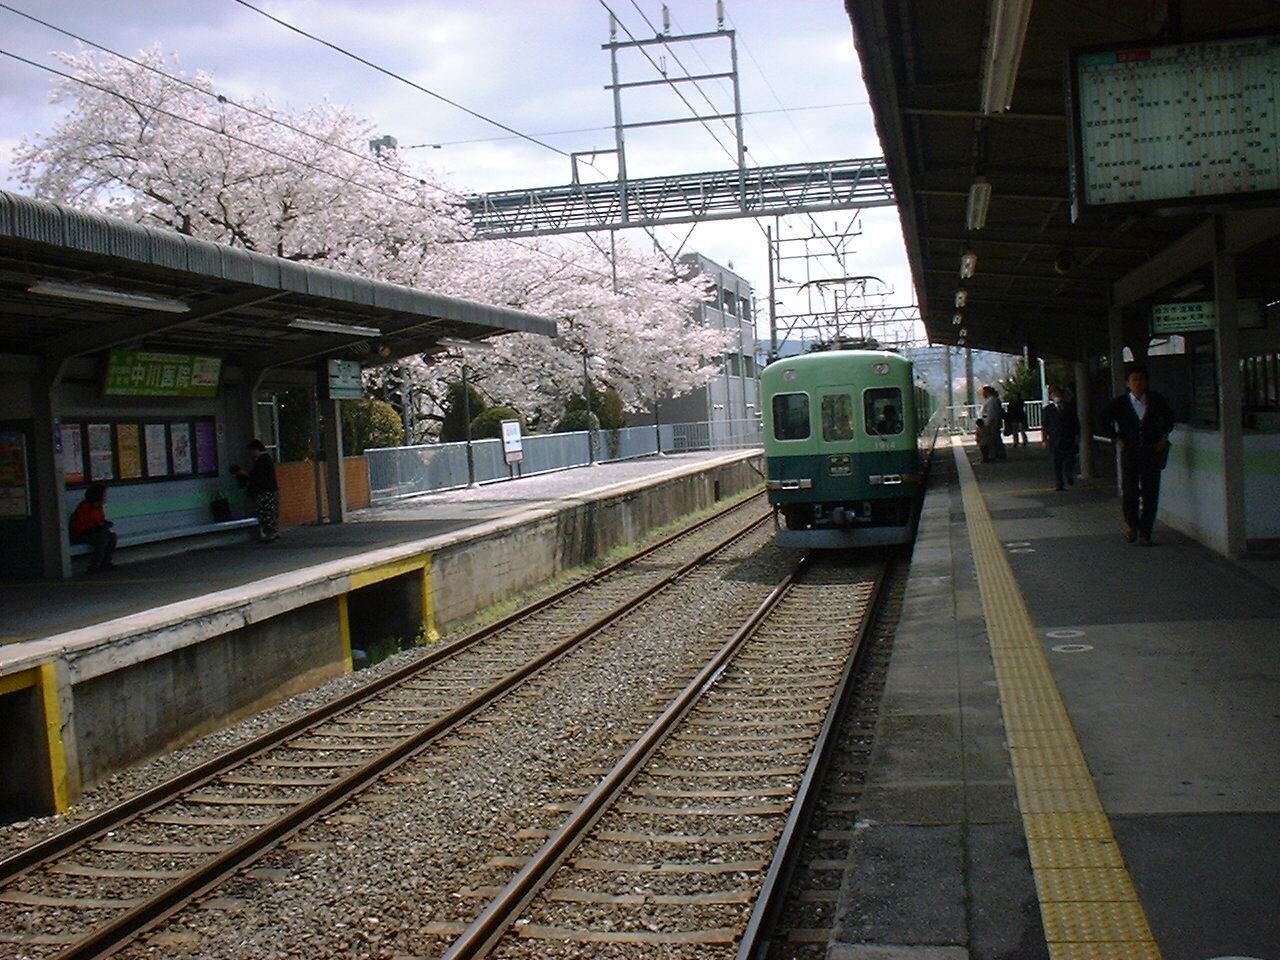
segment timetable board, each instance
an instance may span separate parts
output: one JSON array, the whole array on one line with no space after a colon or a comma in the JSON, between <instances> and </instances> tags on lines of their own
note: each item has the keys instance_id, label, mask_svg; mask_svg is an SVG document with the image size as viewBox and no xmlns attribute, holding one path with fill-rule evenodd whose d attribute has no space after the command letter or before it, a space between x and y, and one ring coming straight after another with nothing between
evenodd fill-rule
<instances>
[{"instance_id":1,"label":"timetable board","mask_svg":"<svg viewBox=\"0 0 1280 960\"><path fill-rule=\"evenodd\" d=\"M1077 216L1081 208L1166 201L1177 202L1266 194L1280 189L1280 117L1277 113L1277 89L1280 84L1280 35L1265 35L1073 53L1070 76L1073 117L1073 198Z\"/></svg>"}]
</instances>

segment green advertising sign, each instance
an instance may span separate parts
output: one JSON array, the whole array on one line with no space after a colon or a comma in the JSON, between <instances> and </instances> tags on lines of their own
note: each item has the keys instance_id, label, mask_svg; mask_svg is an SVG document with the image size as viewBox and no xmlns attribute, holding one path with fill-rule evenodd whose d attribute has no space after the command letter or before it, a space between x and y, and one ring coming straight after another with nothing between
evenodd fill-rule
<instances>
[{"instance_id":1,"label":"green advertising sign","mask_svg":"<svg viewBox=\"0 0 1280 960\"><path fill-rule=\"evenodd\" d=\"M205 397L217 397L221 368L221 358L178 354L135 351L111 350L108 356L103 392L104 396Z\"/></svg>"}]
</instances>

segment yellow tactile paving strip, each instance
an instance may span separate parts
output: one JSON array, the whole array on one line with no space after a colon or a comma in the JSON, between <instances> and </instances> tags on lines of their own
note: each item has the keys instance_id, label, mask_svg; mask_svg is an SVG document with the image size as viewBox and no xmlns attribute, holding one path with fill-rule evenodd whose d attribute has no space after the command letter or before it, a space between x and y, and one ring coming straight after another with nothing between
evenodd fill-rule
<instances>
[{"instance_id":1,"label":"yellow tactile paving strip","mask_svg":"<svg viewBox=\"0 0 1280 960\"><path fill-rule=\"evenodd\" d=\"M953 438L968 528L975 561L1016 786L1050 956L1056 960L1160 960L1160 954L1125 866L1037 636L961 443Z\"/></svg>"}]
</instances>

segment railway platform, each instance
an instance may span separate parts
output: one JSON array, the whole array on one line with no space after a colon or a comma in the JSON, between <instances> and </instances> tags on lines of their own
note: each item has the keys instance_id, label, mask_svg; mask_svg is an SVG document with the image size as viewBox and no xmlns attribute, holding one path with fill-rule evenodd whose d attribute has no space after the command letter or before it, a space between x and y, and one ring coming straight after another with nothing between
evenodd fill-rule
<instances>
[{"instance_id":1,"label":"railway platform","mask_svg":"<svg viewBox=\"0 0 1280 960\"><path fill-rule=\"evenodd\" d=\"M938 449L895 646L855 841L842 888L837 940L828 949L829 960L1077 959L1280 959L1280 560L1230 561L1157 523L1153 548L1125 542L1114 479L1078 483L1063 493L1053 490L1046 455L1037 447L1010 450L1008 461L980 464L972 445Z\"/></svg>"},{"instance_id":2,"label":"railway platform","mask_svg":"<svg viewBox=\"0 0 1280 960\"><path fill-rule=\"evenodd\" d=\"M681 454L591 466L473 488L420 496L360 511L343 525L291 528L271 544L239 543L121 565L100 575L64 581L0 582L0 812L9 819L67 808L85 788L138 760L164 751L353 669L353 649L391 637L432 637L442 628L622 546L658 527L758 485L757 450Z\"/></svg>"}]
</instances>

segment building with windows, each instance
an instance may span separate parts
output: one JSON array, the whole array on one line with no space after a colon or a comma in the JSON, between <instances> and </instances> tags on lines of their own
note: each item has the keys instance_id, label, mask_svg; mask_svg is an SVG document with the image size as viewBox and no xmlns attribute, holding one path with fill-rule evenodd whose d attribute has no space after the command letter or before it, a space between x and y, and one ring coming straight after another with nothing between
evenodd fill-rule
<instances>
[{"instance_id":1,"label":"building with windows","mask_svg":"<svg viewBox=\"0 0 1280 960\"><path fill-rule=\"evenodd\" d=\"M697 253L690 253L679 258L680 263L694 275L704 277L710 285L710 298L695 308L694 318L700 325L730 330L737 334L723 358L721 372L703 387L662 403L661 418L666 423L712 422L714 435L734 435L744 432L742 428L757 423L759 416L758 366L755 356L754 298L750 283L732 271Z\"/></svg>"}]
</instances>

